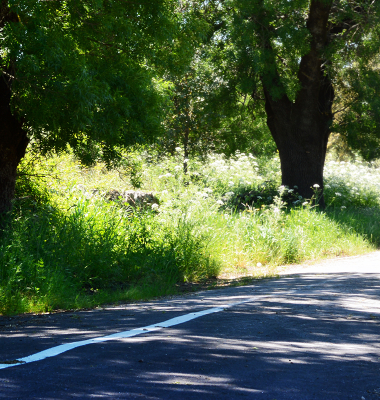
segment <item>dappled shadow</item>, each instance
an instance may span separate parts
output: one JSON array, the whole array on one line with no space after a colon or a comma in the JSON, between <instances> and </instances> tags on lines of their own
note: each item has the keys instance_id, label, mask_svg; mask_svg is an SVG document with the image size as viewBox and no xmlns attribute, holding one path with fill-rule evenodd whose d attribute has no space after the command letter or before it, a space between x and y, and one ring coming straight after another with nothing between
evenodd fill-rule
<instances>
[{"instance_id":1,"label":"dappled shadow","mask_svg":"<svg viewBox=\"0 0 380 400\"><path fill-rule=\"evenodd\" d=\"M61 399L75 398L216 399L315 399L380 399L380 274L353 272L344 274L335 272L320 274L289 275L279 279L268 280L260 284L201 293L152 302L97 310L37 317L12 330L4 328L1 339L1 357L21 357L33 346L41 350L57 342L62 343L153 324L181 315L211 307L223 307L223 311L157 332L122 340L96 344L70 351L57 357L0 371L0 398ZM231 307L225 305L248 299L252 301ZM19 340L24 340L23 346L18 346Z\"/></svg>"}]
</instances>

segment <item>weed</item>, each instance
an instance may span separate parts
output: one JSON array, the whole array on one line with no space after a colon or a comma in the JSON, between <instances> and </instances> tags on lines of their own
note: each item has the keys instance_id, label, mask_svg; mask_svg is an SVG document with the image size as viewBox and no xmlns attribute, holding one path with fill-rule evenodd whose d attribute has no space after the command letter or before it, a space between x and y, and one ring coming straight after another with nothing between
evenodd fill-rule
<instances>
[{"instance_id":1,"label":"weed","mask_svg":"<svg viewBox=\"0 0 380 400\"><path fill-rule=\"evenodd\" d=\"M371 250L380 243L380 176L379 169L370 164L327 162L326 167L326 210L322 213L308 200L297 197L296 189L280 186L278 158L267 160L240 153L229 159L212 153L206 160L189 160L188 175L184 174L180 151L169 157L155 157L154 151L129 154L116 170L108 170L100 164L84 169L71 155L53 156L28 166L20 175L12 217L0 240L0 313L7 314L68 308L92 307L109 302L130 301L175 293L181 285L201 284L217 277L252 277L273 276L277 265L344 254L360 254ZM134 187L155 193L161 202L141 209L127 206L122 202L108 199L106 194L115 191L121 192Z\"/></svg>"}]
</instances>

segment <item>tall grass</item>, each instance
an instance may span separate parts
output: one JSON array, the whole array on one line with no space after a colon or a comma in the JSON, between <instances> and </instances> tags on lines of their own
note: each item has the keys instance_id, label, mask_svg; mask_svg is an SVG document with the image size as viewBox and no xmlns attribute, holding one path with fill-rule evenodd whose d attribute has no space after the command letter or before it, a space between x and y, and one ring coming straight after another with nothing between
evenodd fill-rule
<instances>
[{"instance_id":1,"label":"tall grass","mask_svg":"<svg viewBox=\"0 0 380 400\"><path fill-rule=\"evenodd\" d=\"M0 240L0 314L91 307L109 302L128 301L175 293L178 285L184 282L197 282L217 277L234 276L272 276L277 265L340 255L359 254L370 251L380 244L379 215L380 171L371 165L360 163L347 164L327 163L326 188L327 211L320 212L306 199L300 199L294 189L279 187L279 159L256 159L251 155L239 154L229 159L211 154L207 160L190 160L188 175L184 175L180 155L158 159L150 153L130 153L119 170L108 171L101 165L84 169L69 155L40 160L31 166L26 163L20 177L11 222ZM161 205L142 209L133 209L119 201L107 201L107 191L129 189L137 186L156 193Z\"/></svg>"}]
</instances>

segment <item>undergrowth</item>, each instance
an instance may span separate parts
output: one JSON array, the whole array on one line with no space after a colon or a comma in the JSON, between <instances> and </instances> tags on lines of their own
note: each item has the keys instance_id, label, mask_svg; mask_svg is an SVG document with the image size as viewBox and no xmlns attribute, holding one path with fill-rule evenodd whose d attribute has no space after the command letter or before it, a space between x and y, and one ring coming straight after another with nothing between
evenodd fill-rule
<instances>
[{"instance_id":1,"label":"undergrowth","mask_svg":"<svg viewBox=\"0 0 380 400\"><path fill-rule=\"evenodd\" d=\"M128 154L117 169L110 171L100 164L90 168L81 167L71 155L57 156L31 163L26 160L20 171L15 202L10 221L0 240L0 314L92 307L106 303L144 299L176 293L179 285L188 282L201 282L220 277L249 276L253 277L272 276L277 272L275 266L335 256L359 254L370 251L380 244L380 170L369 164L328 162L326 166L326 210L322 212L308 199L300 199L295 188L280 187L279 159L257 159L251 155L237 153L235 157L229 159L211 154L207 160L189 160L189 174L184 176L180 154L159 159L151 152L140 151ZM132 207L118 199L110 201L107 192L136 188L146 191L153 191L159 203L138 208Z\"/></svg>"}]
</instances>

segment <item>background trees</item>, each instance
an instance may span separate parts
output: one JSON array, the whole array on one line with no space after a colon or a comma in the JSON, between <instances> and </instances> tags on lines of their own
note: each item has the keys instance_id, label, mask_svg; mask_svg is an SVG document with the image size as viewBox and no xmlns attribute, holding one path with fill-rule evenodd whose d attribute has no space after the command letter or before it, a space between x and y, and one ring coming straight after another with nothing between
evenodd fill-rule
<instances>
[{"instance_id":1,"label":"background trees","mask_svg":"<svg viewBox=\"0 0 380 400\"><path fill-rule=\"evenodd\" d=\"M265 140L264 119L278 149L281 161L283 185L297 186L300 194L309 199L313 194L312 185L317 184L323 191L323 170L328 140L332 131L349 148L360 153L366 159L373 159L379 155L379 107L377 93L380 83L379 74L377 69L379 53L379 3L369 0L362 1L302 0L291 2L280 0L267 1L261 0L212 0L203 2L189 3L198 17L205 20L210 27L196 63L180 84L176 84L177 100L186 98L186 109L191 111L191 118L182 114L172 120L175 126L174 132L181 131L187 147L190 130L195 135L194 125L201 128L197 139L203 138L204 145L208 140L213 149L221 149L228 154L238 144L241 150L257 147L257 139ZM205 62L210 74L208 84L204 74ZM200 121L208 121L208 125L202 125Z\"/></svg>"},{"instance_id":2,"label":"background trees","mask_svg":"<svg viewBox=\"0 0 380 400\"><path fill-rule=\"evenodd\" d=\"M85 164L102 157L109 165L117 156L120 148L138 142L148 142L159 135L167 147L182 142L186 154L211 149L229 154L239 147L243 150L256 146L257 140L265 138L264 119L279 151L284 185L295 186L304 197L311 197L313 183L323 188L323 169L328 139L332 130L339 133L350 146L360 150L366 158L377 156L379 146L379 106L376 94L380 84L378 66L380 31L380 3L372 0L273 0L139 1L93 0L77 1L0 0L0 66L1 70L0 91L0 213L10 209L18 164L30 142L42 153L65 150L68 144Z\"/></svg>"},{"instance_id":3,"label":"background trees","mask_svg":"<svg viewBox=\"0 0 380 400\"><path fill-rule=\"evenodd\" d=\"M215 47L215 43L207 43L202 49L197 52L183 75L179 76L172 75L167 77L171 84L172 108L165 121L165 134L161 139L161 144L164 150L173 154L177 145L182 146L185 160L192 156L203 156L211 151L224 154L228 157L238 150L251 152L257 155L266 152L270 154L276 150L265 122L263 108L259 107L251 97L235 86L231 89L230 82L227 78L227 67L223 61L219 62L215 60L218 51ZM187 165L185 161L184 168L187 172Z\"/></svg>"},{"instance_id":4,"label":"background trees","mask_svg":"<svg viewBox=\"0 0 380 400\"><path fill-rule=\"evenodd\" d=\"M279 150L282 172L282 184L296 187L304 197L311 197L313 183L323 188L323 169L327 144L334 120L334 106L336 87L343 86L341 93L348 92L346 96L349 102L341 120L342 127L335 125L335 129L347 136L347 141L369 155L378 134L377 123L378 109L375 91L380 77L370 66L379 53L379 3L372 1L336 1L328 0L296 1L233 0L220 3L227 10L224 16L225 26L223 38L229 45L226 49L230 67L245 85L246 91L254 98L258 92L260 98L264 97L268 126ZM362 144L361 137L366 139Z\"/></svg>"},{"instance_id":5,"label":"background trees","mask_svg":"<svg viewBox=\"0 0 380 400\"><path fill-rule=\"evenodd\" d=\"M161 121L164 114L165 87L158 76L171 66L186 62L194 48L193 40L198 31L193 20L178 12L177 2L172 0L142 1L132 2L120 0L50 1L28 0L1 0L0 13L0 72L0 112L2 123L0 129L0 213L9 210L14 190L17 166L30 141L43 155L53 150L59 152L65 150L69 144L76 155L86 164L100 157L109 163L117 156L118 147L150 140L162 131Z\"/></svg>"},{"instance_id":6,"label":"background trees","mask_svg":"<svg viewBox=\"0 0 380 400\"><path fill-rule=\"evenodd\" d=\"M359 152L365 160L372 160L380 157L380 103L378 94L380 90L379 69L379 55L372 60L369 60L359 71L356 62L352 63L351 70L344 74L337 91L335 110L335 117L333 125L333 131L337 136L337 142L345 148L350 150Z\"/></svg>"},{"instance_id":7,"label":"background trees","mask_svg":"<svg viewBox=\"0 0 380 400\"><path fill-rule=\"evenodd\" d=\"M237 74L233 64L229 58L229 52L233 43L228 40L226 18L229 13L229 9L222 1L186 1L185 6L192 18L198 21L204 30L202 40L195 52L190 64L181 69L176 68L174 72L163 78L171 84L172 109L168 113L165 123L166 133L161 139L161 143L166 150L173 153L176 146L181 145L184 150L185 160L191 155L203 155L211 151L229 156L237 150L253 152L257 155L265 152L269 154L275 151L275 146L265 122L264 99L250 93L251 81L241 74Z\"/></svg>"}]
</instances>

